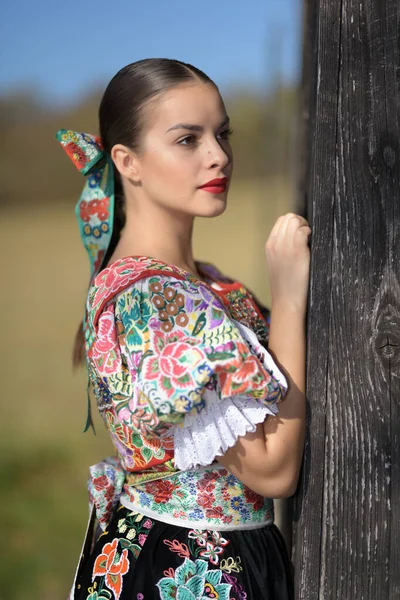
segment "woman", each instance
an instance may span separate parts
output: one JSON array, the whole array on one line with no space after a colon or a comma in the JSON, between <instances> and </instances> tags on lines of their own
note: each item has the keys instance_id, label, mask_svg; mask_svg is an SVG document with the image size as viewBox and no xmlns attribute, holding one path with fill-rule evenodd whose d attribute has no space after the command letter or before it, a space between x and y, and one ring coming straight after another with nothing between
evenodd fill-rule
<instances>
[{"instance_id":1,"label":"woman","mask_svg":"<svg viewBox=\"0 0 400 600\"><path fill-rule=\"evenodd\" d=\"M216 85L200 70L182 62L166 59L146 59L124 67L109 83L100 105L100 138L61 129L57 137L77 166L88 178L77 208L83 241L89 253L92 269L84 322L86 363L93 392L118 454L90 468L89 487L93 513L70 598L82 600L173 598L191 600L199 598L280 600L293 598L291 567L282 536L273 523L273 498L292 496L296 490L303 452L305 413L305 319L309 272L308 225L305 219L291 213L277 219L265 246L272 298L270 322L266 311L243 285L223 275L215 266L195 260L191 249L194 217L214 217L224 213L233 166L228 115ZM82 354L83 338L78 333L75 360Z\"/></svg>"}]
</instances>

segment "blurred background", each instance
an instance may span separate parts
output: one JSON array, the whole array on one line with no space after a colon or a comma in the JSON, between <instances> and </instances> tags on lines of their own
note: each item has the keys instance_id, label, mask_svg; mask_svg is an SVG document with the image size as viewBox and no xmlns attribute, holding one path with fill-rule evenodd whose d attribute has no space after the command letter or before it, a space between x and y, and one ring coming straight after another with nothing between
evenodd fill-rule
<instances>
[{"instance_id":1,"label":"blurred background","mask_svg":"<svg viewBox=\"0 0 400 600\"><path fill-rule=\"evenodd\" d=\"M2 418L0 436L1 527L0 600L65 600L73 579L87 520L87 468L113 452L103 425L95 414L96 434L82 433L86 416L86 379L84 371L72 373L71 352L75 332L83 313L89 270L74 216L74 207L84 182L54 138L59 127L97 133L97 109L102 92L113 75L126 64L147 57L173 57L193 64L206 72L220 87L234 131L232 142L235 155L235 170L225 214L213 220L198 220L195 232L195 258L213 262L229 275L243 281L268 306L270 299L263 245L277 217L294 208L298 148L302 13L301 0L249 0L245 3L225 0L190 3L179 0L143 2L121 0L114 2L56 3L50 0L16 1L3 8L0 29L0 238L2 262L1 331Z\"/></svg>"}]
</instances>

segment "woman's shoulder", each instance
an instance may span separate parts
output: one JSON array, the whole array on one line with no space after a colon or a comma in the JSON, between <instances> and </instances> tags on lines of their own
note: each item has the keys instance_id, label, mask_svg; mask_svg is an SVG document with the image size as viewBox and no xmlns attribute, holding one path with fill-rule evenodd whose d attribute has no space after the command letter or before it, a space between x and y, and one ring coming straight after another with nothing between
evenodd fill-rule
<instances>
[{"instance_id":1,"label":"woman's shoulder","mask_svg":"<svg viewBox=\"0 0 400 600\"><path fill-rule=\"evenodd\" d=\"M262 342L267 342L269 330L270 316L270 309L264 304L250 287L241 280L228 275L212 263L206 262L198 262L198 270L205 276L209 278L212 285L228 308L231 315L236 319L243 322L253 329Z\"/></svg>"},{"instance_id":2,"label":"woman's shoulder","mask_svg":"<svg viewBox=\"0 0 400 600\"><path fill-rule=\"evenodd\" d=\"M143 262L126 259L115 263L100 273L93 287L88 323L87 354L100 374L119 374L123 369L121 355L126 356L127 363L134 360L136 367L151 384L160 374L159 389L171 378L165 374L172 369L174 376L168 393L183 392L187 385L194 378L199 386L210 380L210 373L219 371L219 387L223 398L241 393L262 394L271 383L263 361L263 351L253 332L246 327L246 323L237 321L217 292L209 285L198 278L175 267L148 261ZM161 366L167 369L163 376Z\"/></svg>"},{"instance_id":3,"label":"woman's shoulder","mask_svg":"<svg viewBox=\"0 0 400 600\"><path fill-rule=\"evenodd\" d=\"M166 282L171 279L188 283L192 286L199 285L203 283L190 273L180 268L152 258L143 256L134 256L124 258L118 259L102 270L95 278L91 284L88 293L87 308L95 321L99 314L107 303L133 287L141 287L143 281L152 278L154 282L158 281L162 282Z\"/></svg>"},{"instance_id":4,"label":"woman's shoulder","mask_svg":"<svg viewBox=\"0 0 400 600\"><path fill-rule=\"evenodd\" d=\"M202 319L211 317L212 312L227 312L224 302L210 284L196 277L191 273L173 265L148 257L129 257L115 261L97 275L89 288L86 309L88 334L92 338L98 327L99 319L105 312L126 313L128 309L131 315L135 315L135 307L139 307L142 318L149 320L156 316L164 331L169 331L176 324L184 325L188 318L192 321L202 313Z\"/></svg>"},{"instance_id":5,"label":"woman's shoulder","mask_svg":"<svg viewBox=\"0 0 400 600\"><path fill-rule=\"evenodd\" d=\"M249 289L240 282L226 275L216 266L210 262L195 261L201 279L181 268L153 258L142 256L133 256L116 260L97 275L90 287L87 300L87 325L88 337L93 338L97 329L100 316L106 310L130 315L130 322L136 313L149 320L156 317L159 325L164 332L171 331L177 325L195 324L199 319L203 327L214 329L215 315L219 315L218 320L225 312L225 320L230 317L242 322L254 331L262 343L266 342L268 337L268 323L261 305Z\"/></svg>"}]
</instances>

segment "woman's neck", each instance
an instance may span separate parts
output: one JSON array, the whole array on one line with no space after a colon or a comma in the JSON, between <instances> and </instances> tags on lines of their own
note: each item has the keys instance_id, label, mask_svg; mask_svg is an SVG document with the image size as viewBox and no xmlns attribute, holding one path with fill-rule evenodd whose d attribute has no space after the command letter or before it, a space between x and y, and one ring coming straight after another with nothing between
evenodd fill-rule
<instances>
[{"instance_id":1,"label":"woman's neck","mask_svg":"<svg viewBox=\"0 0 400 600\"><path fill-rule=\"evenodd\" d=\"M158 215L153 213L135 218L128 213L119 241L110 259L108 264L128 256L147 256L176 266L190 272L198 278L199 275L193 255L192 240L194 218L186 215L180 218L169 214Z\"/></svg>"}]
</instances>

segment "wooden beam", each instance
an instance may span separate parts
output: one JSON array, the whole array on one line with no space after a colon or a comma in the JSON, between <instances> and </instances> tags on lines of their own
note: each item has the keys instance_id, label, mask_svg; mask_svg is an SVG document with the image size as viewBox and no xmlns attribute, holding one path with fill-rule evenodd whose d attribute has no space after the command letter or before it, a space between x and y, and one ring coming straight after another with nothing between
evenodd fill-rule
<instances>
[{"instance_id":1,"label":"wooden beam","mask_svg":"<svg viewBox=\"0 0 400 600\"><path fill-rule=\"evenodd\" d=\"M309 179L307 189L307 215L313 231L310 293L308 314L307 395L310 404L309 432L303 469L301 491L295 502L294 560L296 577L296 598L303 599L379 600L400 598L400 493L400 169L399 165L400 111L400 6L396 0L315 0L307 3L309 19L313 19L316 60L311 75L313 90L311 95Z\"/></svg>"}]
</instances>

